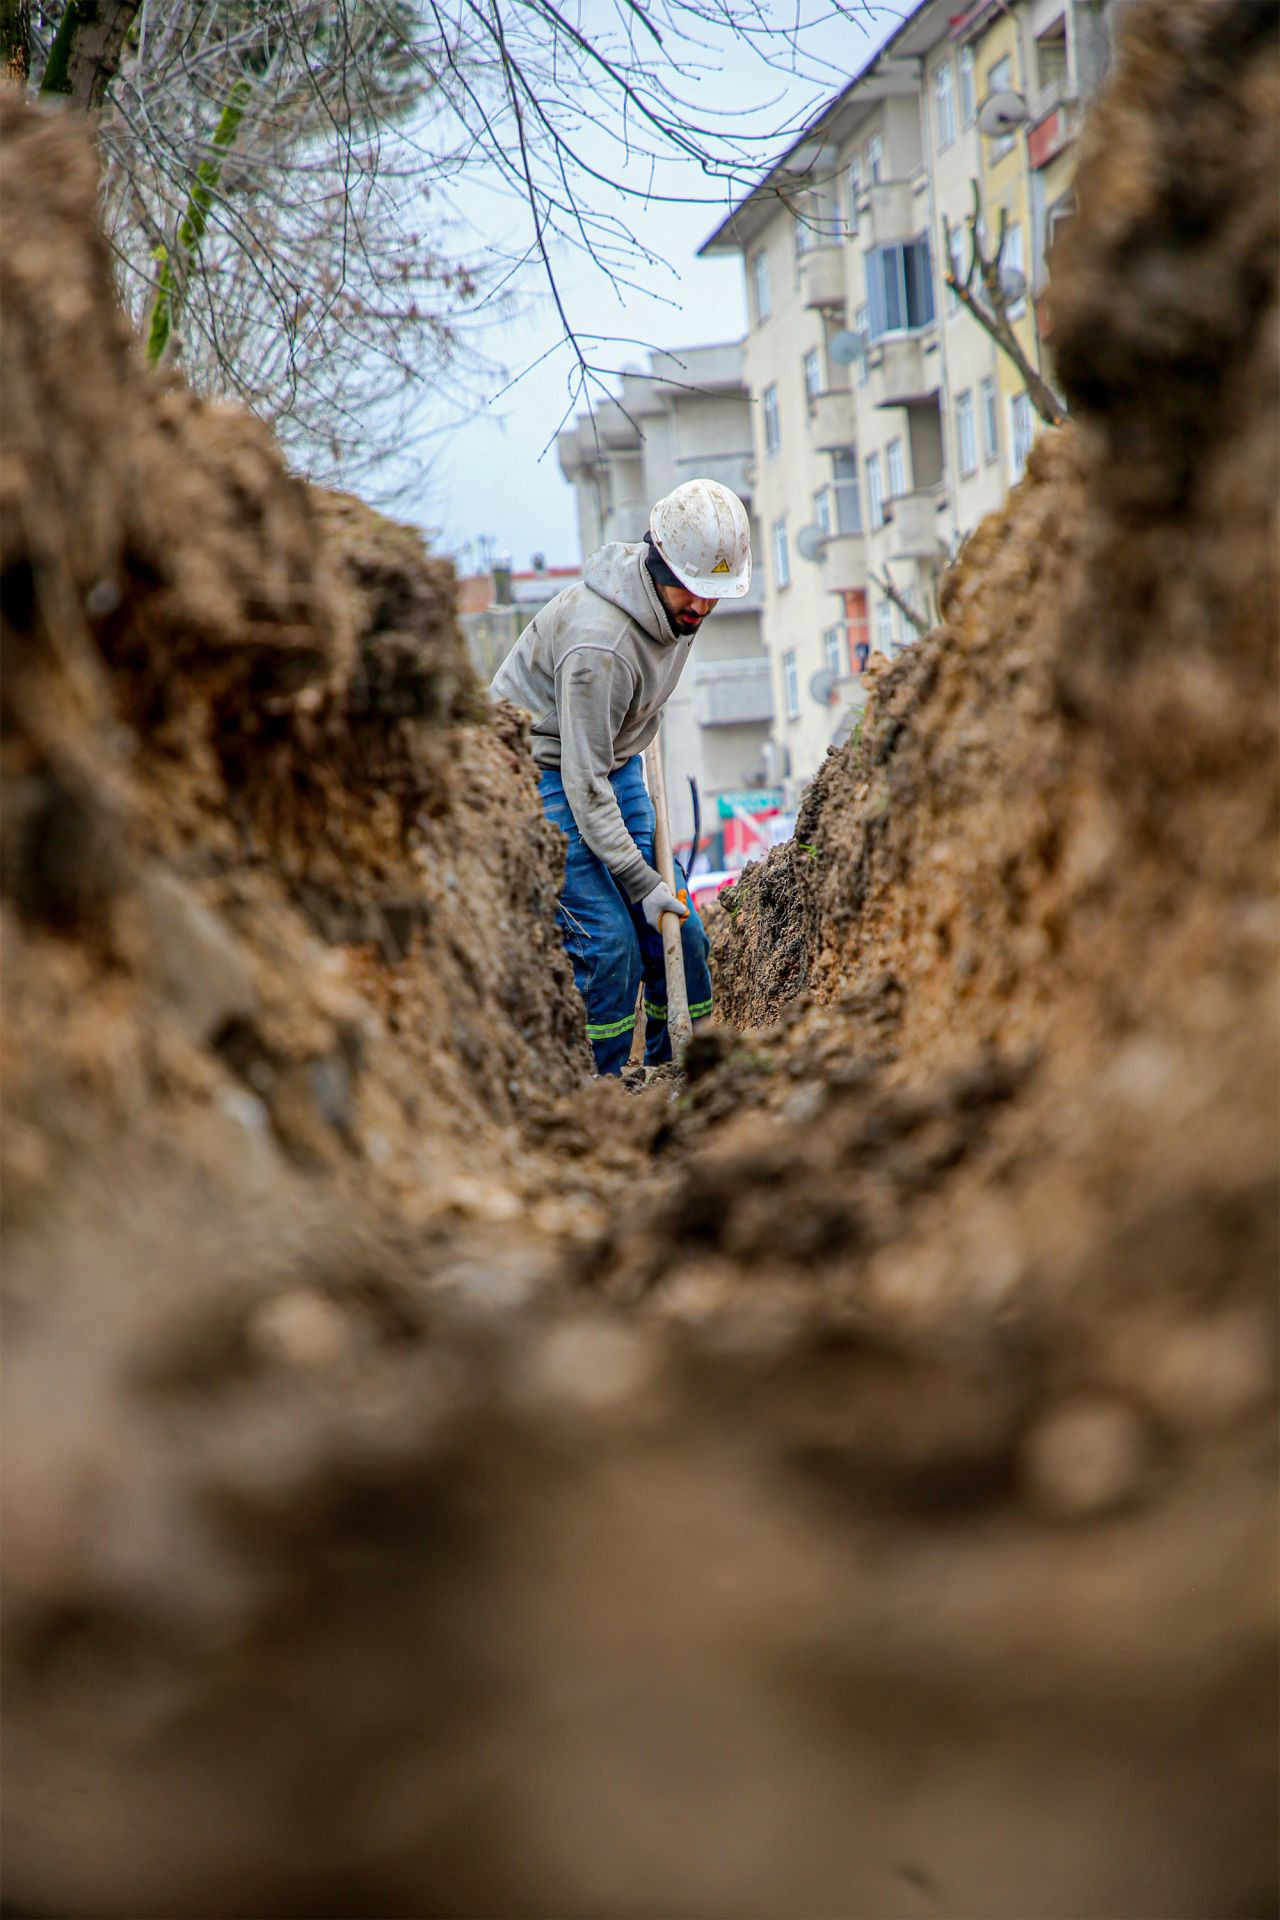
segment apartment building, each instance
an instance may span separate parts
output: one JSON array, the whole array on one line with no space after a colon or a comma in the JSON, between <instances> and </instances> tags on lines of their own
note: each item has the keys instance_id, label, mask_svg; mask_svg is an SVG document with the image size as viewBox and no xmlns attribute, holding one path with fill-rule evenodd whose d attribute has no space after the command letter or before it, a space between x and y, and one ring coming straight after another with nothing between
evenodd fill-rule
<instances>
[{"instance_id":1,"label":"apartment building","mask_svg":"<svg viewBox=\"0 0 1280 1920\"><path fill-rule=\"evenodd\" d=\"M753 508L751 405L744 380L743 348L741 342L651 355L648 369L622 375L617 396L581 415L557 439L560 471L574 488L583 557L610 540L637 541L645 531L652 503L686 480L702 476L723 482ZM698 635L692 660L664 713L663 746L673 837L677 842L691 838L693 822L688 775L697 779L708 829L736 805L750 808L765 779L765 752L773 715L770 668L761 633L762 594L758 563L748 596L723 602ZM753 554L759 562L762 536L753 516Z\"/></svg>"},{"instance_id":2,"label":"apartment building","mask_svg":"<svg viewBox=\"0 0 1280 1920\"><path fill-rule=\"evenodd\" d=\"M488 572L460 576L457 583L458 621L472 661L486 685L530 621L550 599L582 578L580 566L547 566L543 555L535 555L530 569L514 571L507 560L496 560Z\"/></svg>"},{"instance_id":3,"label":"apartment building","mask_svg":"<svg viewBox=\"0 0 1280 1920\"><path fill-rule=\"evenodd\" d=\"M776 716L770 768L793 800L862 704L858 675L868 645L892 655L916 635L904 606L929 619L941 565L1022 473L1039 421L1014 367L944 284L947 235L961 276L967 270L976 183L987 247L1005 220L1004 272L1011 287L1026 289L1010 311L1029 362L1049 374L1046 253L1058 222L1069 214L1079 100L1095 84L1105 53L1073 0L982 0L957 14L953 0L925 0L706 241L702 253L735 251L743 260L750 314L745 373L755 404L755 507L764 535L764 633L772 667ZM978 128L982 104L995 92L1019 96L1019 125L992 138Z\"/></svg>"}]
</instances>

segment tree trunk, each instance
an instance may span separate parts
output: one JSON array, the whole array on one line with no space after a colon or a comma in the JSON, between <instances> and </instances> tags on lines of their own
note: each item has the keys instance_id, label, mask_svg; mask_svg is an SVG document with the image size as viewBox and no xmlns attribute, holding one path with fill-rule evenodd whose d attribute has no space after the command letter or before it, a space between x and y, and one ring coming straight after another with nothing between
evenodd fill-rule
<instances>
[{"instance_id":1,"label":"tree trunk","mask_svg":"<svg viewBox=\"0 0 1280 1920\"><path fill-rule=\"evenodd\" d=\"M24 88L28 84L30 55L30 0L0 0L0 76Z\"/></svg>"},{"instance_id":2,"label":"tree trunk","mask_svg":"<svg viewBox=\"0 0 1280 1920\"><path fill-rule=\"evenodd\" d=\"M42 94L64 94L86 113L95 113L101 110L106 91L119 67L124 44L141 0L69 0L53 41L40 90Z\"/></svg>"}]
</instances>

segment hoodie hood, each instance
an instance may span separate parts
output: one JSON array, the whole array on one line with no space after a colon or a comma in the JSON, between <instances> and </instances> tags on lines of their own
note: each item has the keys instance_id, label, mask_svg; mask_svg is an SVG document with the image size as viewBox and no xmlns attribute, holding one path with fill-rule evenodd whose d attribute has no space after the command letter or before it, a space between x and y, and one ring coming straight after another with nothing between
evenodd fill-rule
<instances>
[{"instance_id":1,"label":"hoodie hood","mask_svg":"<svg viewBox=\"0 0 1280 1920\"><path fill-rule=\"evenodd\" d=\"M621 610L658 644L668 648L677 640L671 629L666 612L645 564L644 543L615 543L605 544L591 555L584 566L583 581L592 591Z\"/></svg>"}]
</instances>

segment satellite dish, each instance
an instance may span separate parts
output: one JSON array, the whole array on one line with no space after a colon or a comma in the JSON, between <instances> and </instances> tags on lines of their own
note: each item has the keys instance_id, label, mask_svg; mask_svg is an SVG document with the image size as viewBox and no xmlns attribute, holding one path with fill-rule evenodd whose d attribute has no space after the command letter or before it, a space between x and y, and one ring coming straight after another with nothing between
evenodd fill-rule
<instances>
[{"instance_id":1,"label":"satellite dish","mask_svg":"<svg viewBox=\"0 0 1280 1920\"><path fill-rule=\"evenodd\" d=\"M1001 291L1007 303L1014 304L1025 297L1028 285L1026 275L1018 268L1010 267L1001 270L999 281Z\"/></svg>"},{"instance_id":2,"label":"satellite dish","mask_svg":"<svg viewBox=\"0 0 1280 1920\"><path fill-rule=\"evenodd\" d=\"M1014 90L1004 89L990 94L982 104L977 117L977 123L980 133L989 138L1007 135L1028 122L1030 113L1026 100L1022 94Z\"/></svg>"},{"instance_id":3,"label":"satellite dish","mask_svg":"<svg viewBox=\"0 0 1280 1920\"><path fill-rule=\"evenodd\" d=\"M866 351L867 345L866 336L861 332L845 329L835 333L828 342L828 357L835 364L841 366L849 366L861 358Z\"/></svg>"},{"instance_id":4,"label":"satellite dish","mask_svg":"<svg viewBox=\"0 0 1280 1920\"><path fill-rule=\"evenodd\" d=\"M806 561L815 562L820 559L826 543L827 537L816 524L808 524L799 530L795 538L795 544L798 552Z\"/></svg>"},{"instance_id":5,"label":"satellite dish","mask_svg":"<svg viewBox=\"0 0 1280 1920\"><path fill-rule=\"evenodd\" d=\"M831 706L835 701L838 683L837 676L828 669L824 669L815 673L809 680L808 691L816 703L821 706Z\"/></svg>"}]
</instances>

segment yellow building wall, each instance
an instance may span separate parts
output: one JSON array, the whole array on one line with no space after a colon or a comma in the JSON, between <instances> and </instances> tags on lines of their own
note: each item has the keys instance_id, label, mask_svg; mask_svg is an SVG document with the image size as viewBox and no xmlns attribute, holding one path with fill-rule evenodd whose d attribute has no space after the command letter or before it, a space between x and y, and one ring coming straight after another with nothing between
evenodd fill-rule
<instances>
[{"instance_id":1,"label":"yellow building wall","mask_svg":"<svg viewBox=\"0 0 1280 1920\"><path fill-rule=\"evenodd\" d=\"M1010 222L1021 225L1024 269L1030 282L1033 269L1031 215L1025 130L1017 130L1006 152L993 159L998 142L981 138L981 181L988 245L994 245L1003 208ZM1028 74L1017 16L1011 13L997 15L974 43L979 101L992 91L990 74L1006 56L1010 62L1009 86L1030 98L1035 76ZM1007 354L997 354L996 373L1004 436L1010 432L1009 402L1025 388ZM1015 331L1033 366L1039 366L1033 302L1028 296L1023 314L1013 322Z\"/></svg>"}]
</instances>

